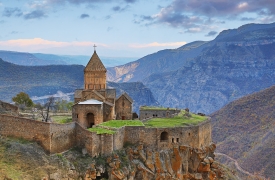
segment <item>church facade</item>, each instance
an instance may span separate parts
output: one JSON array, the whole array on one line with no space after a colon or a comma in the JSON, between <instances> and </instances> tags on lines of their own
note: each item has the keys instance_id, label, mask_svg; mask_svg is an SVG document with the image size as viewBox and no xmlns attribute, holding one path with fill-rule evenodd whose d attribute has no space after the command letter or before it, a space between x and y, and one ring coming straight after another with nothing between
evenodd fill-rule
<instances>
[{"instance_id":1,"label":"church facade","mask_svg":"<svg viewBox=\"0 0 275 180\"><path fill-rule=\"evenodd\" d=\"M84 89L76 89L74 96L74 103L72 110L72 115L73 121L77 122L84 127L89 128L100 123L115 119L127 120L132 119L132 107L133 101L130 96L126 93L121 94L117 99L116 96L116 89L108 89L106 85L106 76L107 70L102 63L95 50L84 70Z\"/></svg>"}]
</instances>

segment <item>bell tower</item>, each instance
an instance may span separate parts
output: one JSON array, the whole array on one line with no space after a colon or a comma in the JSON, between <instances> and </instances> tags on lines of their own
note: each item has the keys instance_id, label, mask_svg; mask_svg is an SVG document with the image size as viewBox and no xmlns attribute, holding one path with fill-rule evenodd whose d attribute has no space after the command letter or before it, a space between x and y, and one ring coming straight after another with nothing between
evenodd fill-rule
<instances>
[{"instance_id":1,"label":"bell tower","mask_svg":"<svg viewBox=\"0 0 275 180\"><path fill-rule=\"evenodd\" d=\"M106 89L106 73L107 71L97 54L96 52L95 45L94 46L94 52L92 56L89 61L84 70L84 89L86 90L90 89L93 90L97 90Z\"/></svg>"}]
</instances>

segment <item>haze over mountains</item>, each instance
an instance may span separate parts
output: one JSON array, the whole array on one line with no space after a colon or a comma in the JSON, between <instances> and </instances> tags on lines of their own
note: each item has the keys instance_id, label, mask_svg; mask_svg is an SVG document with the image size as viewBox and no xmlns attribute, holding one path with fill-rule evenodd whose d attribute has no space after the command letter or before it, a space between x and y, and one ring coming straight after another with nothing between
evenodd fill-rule
<instances>
[{"instance_id":1,"label":"haze over mountains","mask_svg":"<svg viewBox=\"0 0 275 180\"><path fill-rule=\"evenodd\" d=\"M0 50L0 58L5 61L10 62L14 64L26 66L31 66L52 65L70 65L75 64L82 65L86 66L90 58L90 56L80 55L56 55L52 54L32 53L24 52L6 51ZM106 67L111 67L127 63L128 62L138 59L139 58L129 57L103 57L105 56L101 57L102 62L104 63Z\"/></svg>"},{"instance_id":2,"label":"haze over mountains","mask_svg":"<svg viewBox=\"0 0 275 180\"><path fill-rule=\"evenodd\" d=\"M250 24L242 26L237 29L223 31L213 40L208 42L198 41L187 44L177 49L165 50L146 56L136 61L120 66L112 68L108 68L108 80L116 82L132 82L139 81L144 83L147 87L151 89L158 102L164 106L184 108L187 107L196 112L212 113L233 100L268 87L275 84L275 23L270 24Z\"/></svg>"},{"instance_id":3,"label":"haze over mountains","mask_svg":"<svg viewBox=\"0 0 275 180\"><path fill-rule=\"evenodd\" d=\"M82 65L58 65L36 66L23 66L17 65L4 61L0 59L0 100L11 102L11 98L21 91L25 92L31 96L35 100L45 98L52 95L65 93L71 97L71 100L73 100L73 92L77 89L83 88L84 80L84 74L83 76L84 66ZM107 84L109 88L117 88L117 96L119 96L122 92L126 92L133 98L134 102L134 111L137 112L140 105L158 105L158 103L153 96L151 91L140 82L124 83L115 83L111 82Z\"/></svg>"}]
</instances>

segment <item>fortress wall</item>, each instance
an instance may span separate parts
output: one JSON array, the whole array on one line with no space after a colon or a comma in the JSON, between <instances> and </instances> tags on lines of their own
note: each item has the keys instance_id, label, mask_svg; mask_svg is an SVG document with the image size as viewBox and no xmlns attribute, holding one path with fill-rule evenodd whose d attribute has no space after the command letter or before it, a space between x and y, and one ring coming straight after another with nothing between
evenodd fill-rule
<instances>
[{"instance_id":1,"label":"fortress wall","mask_svg":"<svg viewBox=\"0 0 275 180\"><path fill-rule=\"evenodd\" d=\"M114 139L113 141L114 136L109 134L103 134L99 135L96 135L100 137L101 150L101 154L103 155L107 155L112 154L112 153L114 149Z\"/></svg>"},{"instance_id":2,"label":"fortress wall","mask_svg":"<svg viewBox=\"0 0 275 180\"><path fill-rule=\"evenodd\" d=\"M6 115L0 115L0 134L4 136L9 136L19 138L23 138L27 140L34 141L35 141L39 144L44 148L46 152L50 152L50 123L42 122L29 119Z\"/></svg>"},{"instance_id":3,"label":"fortress wall","mask_svg":"<svg viewBox=\"0 0 275 180\"><path fill-rule=\"evenodd\" d=\"M101 146L100 135L97 135L96 133L88 131L89 130L85 129L77 123L75 125L75 140L76 146L81 147L79 148L84 148L86 149L88 154L93 157L96 156L101 153Z\"/></svg>"},{"instance_id":4,"label":"fortress wall","mask_svg":"<svg viewBox=\"0 0 275 180\"><path fill-rule=\"evenodd\" d=\"M120 127L122 128L117 129L116 133L112 136L114 136L113 139L113 147L114 145L113 149L115 150L122 149L124 145L124 139L125 135L124 137L125 133L125 127Z\"/></svg>"},{"instance_id":5,"label":"fortress wall","mask_svg":"<svg viewBox=\"0 0 275 180\"><path fill-rule=\"evenodd\" d=\"M199 129L199 143L200 147L201 145L205 146L209 146L209 145L212 141L212 132L211 119L209 118L210 119L200 124Z\"/></svg>"},{"instance_id":6,"label":"fortress wall","mask_svg":"<svg viewBox=\"0 0 275 180\"><path fill-rule=\"evenodd\" d=\"M125 132L124 139L124 143L136 144L140 142L140 138L142 138L140 133L142 130L145 131L145 127L143 126L125 126Z\"/></svg>"},{"instance_id":7,"label":"fortress wall","mask_svg":"<svg viewBox=\"0 0 275 180\"><path fill-rule=\"evenodd\" d=\"M57 153L65 151L75 146L75 125L76 127L75 122L71 122L73 123L61 124L56 124L54 123L50 124L51 146L51 153Z\"/></svg>"},{"instance_id":8,"label":"fortress wall","mask_svg":"<svg viewBox=\"0 0 275 180\"><path fill-rule=\"evenodd\" d=\"M158 144L157 134L158 130L157 128L144 128L144 132L142 136L144 137L142 137L144 145L153 149L156 149Z\"/></svg>"}]
</instances>

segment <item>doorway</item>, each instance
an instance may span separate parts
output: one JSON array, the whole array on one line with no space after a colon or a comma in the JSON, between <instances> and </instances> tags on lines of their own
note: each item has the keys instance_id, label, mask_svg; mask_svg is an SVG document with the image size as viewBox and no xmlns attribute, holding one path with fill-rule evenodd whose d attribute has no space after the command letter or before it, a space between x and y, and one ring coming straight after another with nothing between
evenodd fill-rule
<instances>
[{"instance_id":1,"label":"doorway","mask_svg":"<svg viewBox=\"0 0 275 180\"><path fill-rule=\"evenodd\" d=\"M94 124L94 114L92 113L88 113L87 116L87 128L91 128Z\"/></svg>"}]
</instances>

